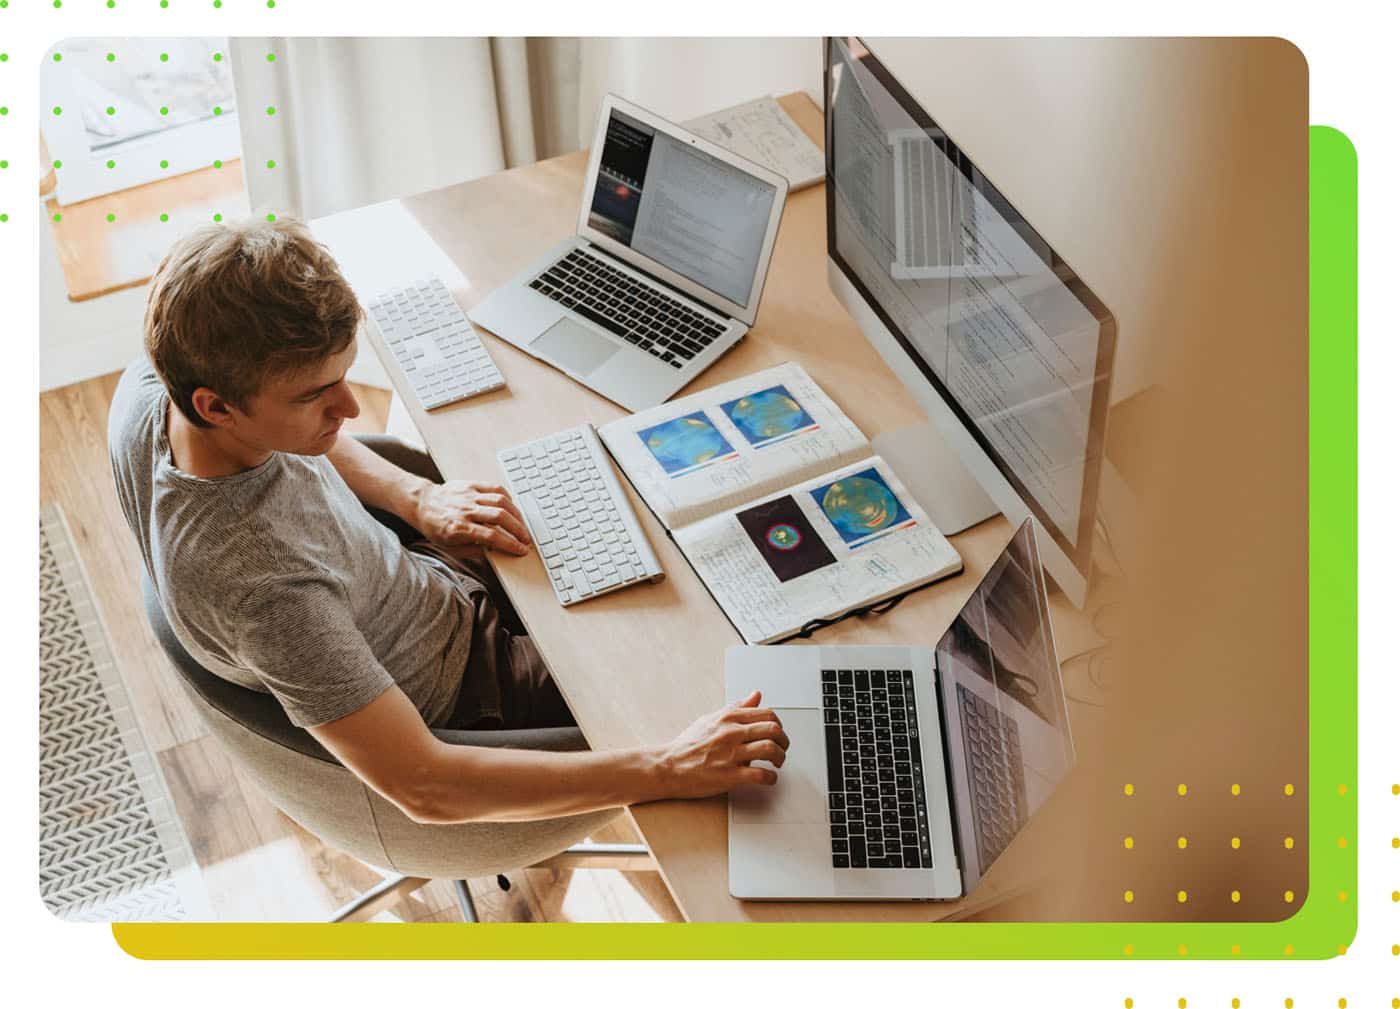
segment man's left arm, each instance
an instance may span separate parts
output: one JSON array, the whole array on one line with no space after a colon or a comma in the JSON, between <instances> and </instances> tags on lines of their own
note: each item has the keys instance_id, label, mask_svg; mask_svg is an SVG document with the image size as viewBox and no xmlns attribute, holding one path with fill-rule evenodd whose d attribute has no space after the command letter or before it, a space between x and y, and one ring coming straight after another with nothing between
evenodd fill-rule
<instances>
[{"instance_id":1,"label":"man's left arm","mask_svg":"<svg viewBox=\"0 0 1400 1009\"><path fill-rule=\"evenodd\" d=\"M530 538L521 514L503 486L456 480L438 485L394 465L343 431L326 456L357 498L366 505L395 515L419 530L427 539L444 547L476 545L519 555L528 554Z\"/></svg>"}]
</instances>

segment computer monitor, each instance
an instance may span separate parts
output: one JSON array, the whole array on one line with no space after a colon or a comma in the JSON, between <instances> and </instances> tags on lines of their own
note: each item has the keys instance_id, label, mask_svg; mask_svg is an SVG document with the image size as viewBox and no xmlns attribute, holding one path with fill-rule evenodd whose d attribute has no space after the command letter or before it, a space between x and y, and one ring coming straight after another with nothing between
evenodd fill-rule
<instances>
[{"instance_id":1,"label":"computer monitor","mask_svg":"<svg viewBox=\"0 0 1400 1009\"><path fill-rule=\"evenodd\" d=\"M928 416L928 426L875 438L876 446L945 533L953 534L1001 511L1015 524L1030 516L1039 528L1044 568L1074 604L1081 607L1087 592L1116 328L1112 314L858 37L832 37L825 40L825 114L828 275L830 287Z\"/></svg>"}]
</instances>

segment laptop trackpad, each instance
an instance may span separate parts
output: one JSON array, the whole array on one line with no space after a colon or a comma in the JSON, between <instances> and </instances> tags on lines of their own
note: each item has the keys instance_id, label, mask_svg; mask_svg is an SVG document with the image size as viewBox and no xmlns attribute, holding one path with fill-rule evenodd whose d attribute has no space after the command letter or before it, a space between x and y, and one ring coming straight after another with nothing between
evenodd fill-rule
<instances>
[{"instance_id":1,"label":"laptop trackpad","mask_svg":"<svg viewBox=\"0 0 1400 1009\"><path fill-rule=\"evenodd\" d=\"M618 345L568 317L564 317L530 343L530 350L538 355L554 361L570 371L581 376L588 376L620 349Z\"/></svg>"},{"instance_id":2,"label":"laptop trackpad","mask_svg":"<svg viewBox=\"0 0 1400 1009\"><path fill-rule=\"evenodd\" d=\"M741 786L731 792L731 811L735 822L756 823L827 823L827 771L823 717L820 709L780 709L778 715L791 741L784 765L778 772L778 784L771 786Z\"/></svg>"}]
</instances>

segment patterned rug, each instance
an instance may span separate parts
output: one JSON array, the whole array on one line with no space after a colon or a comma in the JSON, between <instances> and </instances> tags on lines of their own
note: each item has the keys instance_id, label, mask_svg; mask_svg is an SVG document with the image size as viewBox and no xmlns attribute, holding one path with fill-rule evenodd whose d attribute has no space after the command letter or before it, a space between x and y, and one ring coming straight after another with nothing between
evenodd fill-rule
<instances>
[{"instance_id":1,"label":"patterned rug","mask_svg":"<svg viewBox=\"0 0 1400 1009\"><path fill-rule=\"evenodd\" d=\"M167 921L209 916L190 847L177 819L169 791L136 723L63 514L55 504L42 509L40 519L40 890L43 901L56 916L74 921Z\"/></svg>"}]
</instances>

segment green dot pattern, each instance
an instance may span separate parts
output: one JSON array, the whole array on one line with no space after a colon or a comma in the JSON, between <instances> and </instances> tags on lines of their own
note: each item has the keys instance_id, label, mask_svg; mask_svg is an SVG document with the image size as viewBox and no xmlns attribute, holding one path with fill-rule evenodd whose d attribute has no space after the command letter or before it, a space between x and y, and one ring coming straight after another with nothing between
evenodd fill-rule
<instances>
[{"instance_id":1,"label":"green dot pattern","mask_svg":"<svg viewBox=\"0 0 1400 1009\"><path fill-rule=\"evenodd\" d=\"M115 166L115 161L110 159L106 163L106 167L109 169L113 169Z\"/></svg>"},{"instance_id":2,"label":"green dot pattern","mask_svg":"<svg viewBox=\"0 0 1400 1009\"><path fill-rule=\"evenodd\" d=\"M222 167L222 160L215 160L213 163L213 167L217 169Z\"/></svg>"},{"instance_id":3,"label":"green dot pattern","mask_svg":"<svg viewBox=\"0 0 1400 1009\"><path fill-rule=\"evenodd\" d=\"M61 222L62 218L62 213L55 213L52 218L54 222Z\"/></svg>"},{"instance_id":4,"label":"green dot pattern","mask_svg":"<svg viewBox=\"0 0 1400 1009\"><path fill-rule=\"evenodd\" d=\"M162 159L159 164L162 169L165 169L169 167L169 163L168 160Z\"/></svg>"},{"instance_id":5,"label":"green dot pattern","mask_svg":"<svg viewBox=\"0 0 1400 1009\"><path fill-rule=\"evenodd\" d=\"M265 113L269 116L272 116L276 114L276 110L274 106L268 106Z\"/></svg>"},{"instance_id":6,"label":"green dot pattern","mask_svg":"<svg viewBox=\"0 0 1400 1009\"><path fill-rule=\"evenodd\" d=\"M114 62L116 59L116 54L110 52L106 54L106 60L109 62Z\"/></svg>"},{"instance_id":7,"label":"green dot pattern","mask_svg":"<svg viewBox=\"0 0 1400 1009\"><path fill-rule=\"evenodd\" d=\"M106 109L106 114L110 116L115 115L116 111L115 107L109 105Z\"/></svg>"},{"instance_id":8,"label":"green dot pattern","mask_svg":"<svg viewBox=\"0 0 1400 1009\"><path fill-rule=\"evenodd\" d=\"M273 53L268 53L266 57L268 62L275 62L277 56Z\"/></svg>"},{"instance_id":9,"label":"green dot pattern","mask_svg":"<svg viewBox=\"0 0 1400 1009\"><path fill-rule=\"evenodd\" d=\"M0 223L4 223L8 221L8 214L4 213L0 213Z\"/></svg>"},{"instance_id":10,"label":"green dot pattern","mask_svg":"<svg viewBox=\"0 0 1400 1009\"><path fill-rule=\"evenodd\" d=\"M51 59L55 62L61 62L62 58L62 53L54 53Z\"/></svg>"},{"instance_id":11,"label":"green dot pattern","mask_svg":"<svg viewBox=\"0 0 1400 1009\"><path fill-rule=\"evenodd\" d=\"M0 62L7 62L9 57L7 53L0 52Z\"/></svg>"},{"instance_id":12,"label":"green dot pattern","mask_svg":"<svg viewBox=\"0 0 1400 1009\"><path fill-rule=\"evenodd\" d=\"M266 163L266 166L268 169L272 169L276 167L276 162L270 158ZM3 164L0 164L0 167L3 167Z\"/></svg>"},{"instance_id":13,"label":"green dot pattern","mask_svg":"<svg viewBox=\"0 0 1400 1009\"><path fill-rule=\"evenodd\" d=\"M0 158L0 170L7 169L9 165L9 161Z\"/></svg>"},{"instance_id":14,"label":"green dot pattern","mask_svg":"<svg viewBox=\"0 0 1400 1009\"><path fill-rule=\"evenodd\" d=\"M57 159L53 161L52 166L55 169L61 169L62 165L61 159Z\"/></svg>"},{"instance_id":15,"label":"green dot pattern","mask_svg":"<svg viewBox=\"0 0 1400 1009\"><path fill-rule=\"evenodd\" d=\"M161 0L160 5L161 8L168 8L169 5L168 0Z\"/></svg>"},{"instance_id":16,"label":"green dot pattern","mask_svg":"<svg viewBox=\"0 0 1400 1009\"><path fill-rule=\"evenodd\" d=\"M222 110L220 106L215 106L212 113L216 116L220 116L222 114Z\"/></svg>"},{"instance_id":17,"label":"green dot pattern","mask_svg":"<svg viewBox=\"0 0 1400 1009\"><path fill-rule=\"evenodd\" d=\"M168 53L162 52L159 56L160 62L168 62L169 58Z\"/></svg>"},{"instance_id":18,"label":"green dot pattern","mask_svg":"<svg viewBox=\"0 0 1400 1009\"><path fill-rule=\"evenodd\" d=\"M108 213L106 216L106 220L110 223L115 221L115 213Z\"/></svg>"},{"instance_id":19,"label":"green dot pattern","mask_svg":"<svg viewBox=\"0 0 1400 1009\"><path fill-rule=\"evenodd\" d=\"M55 116L61 115L62 111L61 106L55 106L52 111Z\"/></svg>"},{"instance_id":20,"label":"green dot pattern","mask_svg":"<svg viewBox=\"0 0 1400 1009\"><path fill-rule=\"evenodd\" d=\"M269 213L267 216L267 222L275 222L277 216L273 213Z\"/></svg>"},{"instance_id":21,"label":"green dot pattern","mask_svg":"<svg viewBox=\"0 0 1400 1009\"><path fill-rule=\"evenodd\" d=\"M222 215L219 213L215 213L213 216L213 221L217 223L222 221Z\"/></svg>"},{"instance_id":22,"label":"green dot pattern","mask_svg":"<svg viewBox=\"0 0 1400 1009\"><path fill-rule=\"evenodd\" d=\"M213 60L216 62L221 62L223 58L222 54L216 51L213 55Z\"/></svg>"},{"instance_id":23,"label":"green dot pattern","mask_svg":"<svg viewBox=\"0 0 1400 1009\"><path fill-rule=\"evenodd\" d=\"M0 116L7 115L9 110L6 106L0 106Z\"/></svg>"},{"instance_id":24,"label":"green dot pattern","mask_svg":"<svg viewBox=\"0 0 1400 1009\"><path fill-rule=\"evenodd\" d=\"M159 218L161 222L168 222L169 218L168 213L162 213Z\"/></svg>"}]
</instances>

